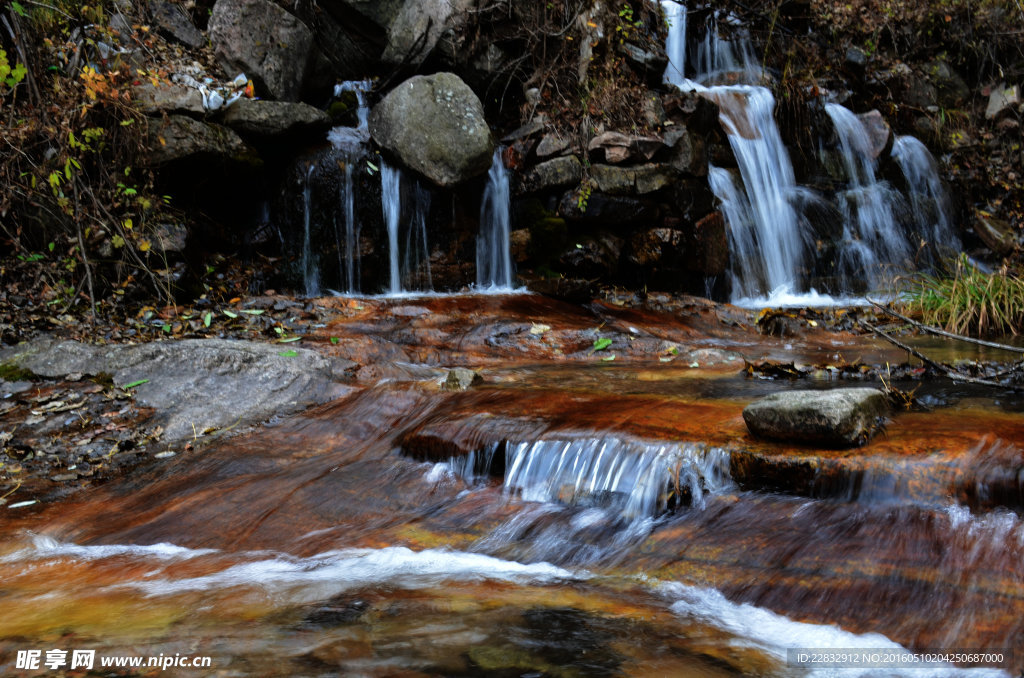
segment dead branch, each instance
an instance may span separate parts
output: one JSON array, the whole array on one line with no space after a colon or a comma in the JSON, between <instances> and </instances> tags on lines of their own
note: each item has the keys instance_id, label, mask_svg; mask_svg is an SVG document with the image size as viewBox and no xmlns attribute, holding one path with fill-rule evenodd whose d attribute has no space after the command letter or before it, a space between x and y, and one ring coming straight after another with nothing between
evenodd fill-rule
<instances>
[{"instance_id":1,"label":"dead branch","mask_svg":"<svg viewBox=\"0 0 1024 678\"><path fill-rule=\"evenodd\" d=\"M1024 354L1024 348L978 339L956 334L918 322L906 316L899 313L885 305L873 300L868 297L867 300L884 312L890 315L906 322L917 328L929 333L982 346Z\"/></svg>"},{"instance_id":2,"label":"dead branch","mask_svg":"<svg viewBox=\"0 0 1024 678\"><path fill-rule=\"evenodd\" d=\"M948 367L929 358L912 347L898 340L863 320L858 320L858 324L881 338L913 355L929 366L941 372L953 380L993 387L1004 388L1017 391L1023 390L1016 386L970 376Z\"/></svg>"}]
</instances>

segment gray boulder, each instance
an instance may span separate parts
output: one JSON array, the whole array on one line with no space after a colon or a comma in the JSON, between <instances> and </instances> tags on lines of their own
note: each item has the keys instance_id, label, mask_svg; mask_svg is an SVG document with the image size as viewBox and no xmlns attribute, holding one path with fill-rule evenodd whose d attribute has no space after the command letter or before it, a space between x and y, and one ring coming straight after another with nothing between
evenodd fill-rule
<instances>
[{"instance_id":1,"label":"gray boulder","mask_svg":"<svg viewBox=\"0 0 1024 678\"><path fill-rule=\"evenodd\" d=\"M882 428L883 420L888 411L887 399L881 390L869 388L845 388L830 390L799 390L776 393L753 402L743 410L743 417L751 433L757 437L782 441L806 443L830 447L850 447L863 444Z\"/></svg>"},{"instance_id":2,"label":"gray boulder","mask_svg":"<svg viewBox=\"0 0 1024 678\"><path fill-rule=\"evenodd\" d=\"M872 158L877 159L884 154L888 154L892 147L893 139L891 128L878 110L872 110L865 113L857 115L869 137Z\"/></svg>"},{"instance_id":3,"label":"gray boulder","mask_svg":"<svg viewBox=\"0 0 1024 678\"><path fill-rule=\"evenodd\" d=\"M662 164L650 164L628 167L595 164L591 166L591 176L596 183L599 190L610 195L641 195L654 192L671 184L678 174L671 166Z\"/></svg>"},{"instance_id":4,"label":"gray boulder","mask_svg":"<svg viewBox=\"0 0 1024 678\"><path fill-rule=\"evenodd\" d=\"M161 33L193 49L200 49L205 45L206 41L203 35L195 26L181 5L173 4L167 0L150 0L149 7L153 17L154 24Z\"/></svg>"},{"instance_id":5,"label":"gray boulder","mask_svg":"<svg viewBox=\"0 0 1024 678\"><path fill-rule=\"evenodd\" d=\"M290 345L287 351L279 345L220 339L168 341L134 345L93 346L71 341L58 341L46 338L0 351L0 363L13 364L43 377L60 378L73 373L92 374L111 373L117 386L148 380L132 389L138 404L155 408L156 421L164 427L163 443L190 438L210 428L225 428L239 422L244 425L265 420L275 415L293 412L348 392L347 388L336 382L347 380L354 363Z\"/></svg>"},{"instance_id":6,"label":"gray boulder","mask_svg":"<svg viewBox=\"0 0 1024 678\"><path fill-rule=\"evenodd\" d=\"M403 63L419 64L433 51L454 13L465 11L473 4L468 0L420 0L416 2L406 1L388 27L388 42L382 57L385 63L396 65Z\"/></svg>"},{"instance_id":7,"label":"gray boulder","mask_svg":"<svg viewBox=\"0 0 1024 678\"><path fill-rule=\"evenodd\" d=\"M539 164L517 175L515 185L517 194L545 191L579 184L582 178L583 168L579 160L574 156L562 156Z\"/></svg>"},{"instance_id":8,"label":"gray boulder","mask_svg":"<svg viewBox=\"0 0 1024 678\"><path fill-rule=\"evenodd\" d=\"M260 136L278 136L301 128L321 126L325 128L330 125L330 118L325 112L313 106L303 103L282 102L262 100L240 99L226 110L223 120L224 124L239 132Z\"/></svg>"},{"instance_id":9,"label":"gray boulder","mask_svg":"<svg viewBox=\"0 0 1024 678\"><path fill-rule=\"evenodd\" d=\"M233 131L220 125L202 122L183 115L170 115L161 122L154 121L149 128L149 143L150 153L146 162L151 166L162 165L173 161L198 156L213 157L223 160L257 165L260 161L255 150L248 145Z\"/></svg>"},{"instance_id":10,"label":"gray boulder","mask_svg":"<svg viewBox=\"0 0 1024 678\"><path fill-rule=\"evenodd\" d=\"M261 93L280 100L291 101L297 100L311 62L313 33L296 17L268 0L218 0L213 9L208 28L216 56L230 78L242 71L252 79Z\"/></svg>"},{"instance_id":11,"label":"gray boulder","mask_svg":"<svg viewBox=\"0 0 1024 678\"><path fill-rule=\"evenodd\" d=\"M416 76L402 83L388 94L371 112L369 123L371 135L378 144L396 156L406 166L418 172L441 187L450 187L487 172L491 165L494 143L484 117L482 104L470 88L456 74L438 73L430 76Z\"/></svg>"}]
</instances>

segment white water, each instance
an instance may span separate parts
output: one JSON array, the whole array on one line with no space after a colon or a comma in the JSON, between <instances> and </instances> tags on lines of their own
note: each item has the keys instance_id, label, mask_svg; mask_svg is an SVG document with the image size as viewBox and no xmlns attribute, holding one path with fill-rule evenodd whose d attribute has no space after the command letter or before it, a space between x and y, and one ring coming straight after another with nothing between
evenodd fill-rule
<instances>
[{"instance_id":1,"label":"white water","mask_svg":"<svg viewBox=\"0 0 1024 678\"><path fill-rule=\"evenodd\" d=\"M405 547L394 546L377 549L344 549L325 552L304 559L281 554L231 566L213 574L178 579L154 578L123 583L111 588L134 588L149 596L173 595L178 593L241 586L256 586L268 592L281 592L299 587L305 588L292 599L320 600L343 591L362 586L386 583L391 586L412 589L434 586L450 580L465 581L498 580L519 583L551 583L587 578L587 573L574 573L547 563L523 564L480 554L438 549L414 551Z\"/></svg>"},{"instance_id":2,"label":"white water","mask_svg":"<svg viewBox=\"0 0 1024 678\"><path fill-rule=\"evenodd\" d=\"M494 154L481 204L480 221L480 231L477 241L476 260L477 274L476 279L477 289L483 291L510 291L514 284L514 273L510 249L510 224L511 196L509 174L502 161L502 155L500 147Z\"/></svg>"},{"instance_id":3,"label":"white water","mask_svg":"<svg viewBox=\"0 0 1024 678\"><path fill-rule=\"evenodd\" d=\"M774 98L767 88L742 85L706 88L701 93L720 107L720 118L737 161L742 185L737 185L728 171L712 167L708 170L712 190L722 203L729 229L732 266L733 297L737 299L756 296L779 288L799 289L799 274L804 265L806 234L802 232L799 219L791 201L797 190L793 169L773 116Z\"/></svg>"},{"instance_id":4,"label":"white water","mask_svg":"<svg viewBox=\"0 0 1024 678\"><path fill-rule=\"evenodd\" d=\"M849 189L838 194L839 204L845 218L840 265L840 272L848 284L863 281L867 283L869 292L883 287L887 279L900 269L908 267L914 252L896 222L893 207L897 194L887 183L876 178L870 135L862 122L853 112L837 104L829 103L824 107L833 122L839 139L843 163L849 182Z\"/></svg>"},{"instance_id":5,"label":"white water","mask_svg":"<svg viewBox=\"0 0 1024 678\"><path fill-rule=\"evenodd\" d=\"M663 82L670 85L681 86L685 81L685 70L686 46L685 42L686 32L687 11L685 6L673 0L660 0L664 19L669 30L665 48L669 63L663 77Z\"/></svg>"},{"instance_id":6,"label":"white water","mask_svg":"<svg viewBox=\"0 0 1024 678\"><path fill-rule=\"evenodd\" d=\"M908 196L913 214L917 222L921 238L929 245L924 249L928 264L935 264L939 255L960 251L961 247L950 216L950 201L939 175L936 161L922 142L911 136L896 136L891 153L907 180Z\"/></svg>"},{"instance_id":7,"label":"white water","mask_svg":"<svg viewBox=\"0 0 1024 678\"><path fill-rule=\"evenodd\" d=\"M382 159L380 169L382 189L382 206L383 216L388 235L389 255L389 282L387 290L388 294L397 294L403 292L400 267L399 225L401 214L401 173L399 169L393 167Z\"/></svg>"},{"instance_id":8,"label":"white water","mask_svg":"<svg viewBox=\"0 0 1024 678\"><path fill-rule=\"evenodd\" d=\"M690 586L675 582L655 583L656 590L672 601L670 608L676 615L705 621L744 640L737 647L754 647L782 663L787 662L791 650L802 649L824 653L831 651L838 653L855 649L881 651L885 654L909 655L908 651L882 634L874 633L856 634L832 625L823 625L799 622L757 606L729 601L723 594L714 589ZM1010 676L1007 672L997 669L984 668L968 669L947 665L942 667L884 668L876 667L854 668L826 668L809 670L805 675L823 678L830 676L841 677L882 676L917 678L957 678L961 677L1000 678Z\"/></svg>"},{"instance_id":9,"label":"white water","mask_svg":"<svg viewBox=\"0 0 1024 678\"><path fill-rule=\"evenodd\" d=\"M774 98L767 88L746 84L708 87L702 84L724 79L744 83L759 82L761 70L754 60L748 41L742 40L735 44L720 39L713 22L698 53L696 81L672 82L683 90L694 90L719 106L719 117L737 161L741 181L737 182L727 169L709 167L709 182L713 192L721 202L728 226L732 268L732 297L737 300L758 297L774 289L798 290L808 236L802 232L801 223L791 202L797 191L792 165L774 119ZM685 51L685 22L670 23L668 42ZM676 76L666 71L666 82Z\"/></svg>"},{"instance_id":10,"label":"white water","mask_svg":"<svg viewBox=\"0 0 1024 678\"><path fill-rule=\"evenodd\" d=\"M625 518L650 518L665 510L670 492L685 494L693 506L703 507L706 493L720 493L732 487L729 471L729 453L720 449L688 444L660 444L626 440L614 437L559 439L509 444L506 452L505 491L528 501L606 506L615 509Z\"/></svg>"}]
</instances>

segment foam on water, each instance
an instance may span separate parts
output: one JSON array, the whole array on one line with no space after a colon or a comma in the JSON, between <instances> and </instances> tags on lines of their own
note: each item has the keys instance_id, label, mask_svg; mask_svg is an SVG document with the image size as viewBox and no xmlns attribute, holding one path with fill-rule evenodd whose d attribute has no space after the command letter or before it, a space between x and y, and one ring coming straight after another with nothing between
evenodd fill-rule
<instances>
[{"instance_id":1,"label":"foam on water","mask_svg":"<svg viewBox=\"0 0 1024 678\"><path fill-rule=\"evenodd\" d=\"M212 549L191 549L164 542L150 545L80 545L68 542L61 542L45 535L31 534L31 546L14 551L0 558L0 562L11 563L22 561L35 561L60 558L69 558L86 561L125 556L143 559L172 560L184 560L217 552Z\"/></svg>"},{"instance_id":2,"label":"foam on water","mask_svg":"<svg viewBox=\"0 0 1024 678\"><path fill-rule=\"evenodd\" d=\"M812 648L817 651L861 649L879 650L894 653L909 652L902 646L879 633L856 634L833 625L823 625L799 622L754 605L729 601L722 593L714 589L686 585L678 582L654 583L655 590L672 601L669 608L677 615L700 620L737 636L735 642L757 649L785 663L789 649ZM992 668L967 669L950 665L931 668L826 668L810 670L805 675L823 678L830 676L845 677L870 676L905 676L909 678L956 678L969 676L979 678L1002 678L1010 675L1006 671Z\"/></svg>"},{"instance_id":3,"label":"foam on water","mask_svg":"<svg viewBox=\"0 0 1024 678\"><path fill-rule=\"evenodd\" d=\"M151 579L120 584L115 588L134 588L149 596L156 596L241 586L265 589L285 589L298 585L324 585L336 592L356 587L383 583L409 589L429 587L448 580L467 581L498 580L519 583L545 583L586 578L586 573L574 573L547 563L524 564L500 559L480 554L438 549L418 551L396 546L379 549L346 549L326 552L307 558L299 558L283 554L269 558L238 564L209 575L180 579Z\"/></svg>"}]
</instances>

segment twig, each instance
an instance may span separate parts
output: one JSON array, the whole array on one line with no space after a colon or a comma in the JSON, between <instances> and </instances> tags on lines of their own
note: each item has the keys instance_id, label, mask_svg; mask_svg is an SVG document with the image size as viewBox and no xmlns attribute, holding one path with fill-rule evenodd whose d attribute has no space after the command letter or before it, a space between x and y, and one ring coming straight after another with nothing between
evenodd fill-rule
<instances>
[{"instance_id":1,"label":"twig","mask_svg":"<svg viewBox=\"0 0 1024 678\"><path fill-rule=\"evenodd\" d=\"M962 381L982 385L1018 391L1022 389L1015 386L969 376L948 367L932 360L915 349L886 334L865 321L858 319L858 324L872 332L881 338L908 352L926 364L938 370L955 381Z\"/></svg>"},{"instance_id":2,"label":"twig","mask_svg":"<svg viewBox=\"0 0 1024 678\"><path fill-rule=\"evenodd\" d=\"M915 321L868 297L868 301L886 313L892 316L902 320L926 332L937 335L987 347L1024 354L1024 348L1020 347L997 343L956 334Z\"/></svg>"},{"instance_id":3,"label":"twig","mask_svg":"<svg viewBox=\"0 0 1024 678\"><path fill-rule=\"evenodd\" d=\"M20 37L21 29L21 25L16 16L11 13L11 18L18 27L17 33L6 15L0 15L0 19L4 25L14 44L20 59L27 69L25 80L29 90L30 97L34 105L39 106L41 98L27 55Z\"/></svg>"}]
</instances>

